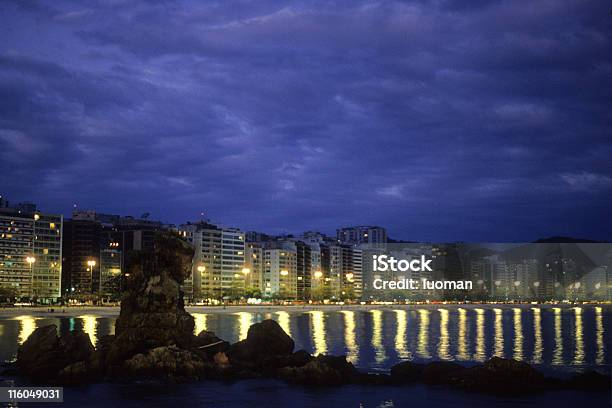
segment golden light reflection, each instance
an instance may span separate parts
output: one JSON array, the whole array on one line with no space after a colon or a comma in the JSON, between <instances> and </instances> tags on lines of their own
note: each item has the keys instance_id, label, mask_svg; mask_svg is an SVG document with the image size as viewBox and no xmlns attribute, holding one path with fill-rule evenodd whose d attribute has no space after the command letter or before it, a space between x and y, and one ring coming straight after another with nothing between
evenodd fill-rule
<instances>
[{"instance_id":1,"label":"golden light reflection","mask_svg":"<svg viewBox=\"0 0 612 408\"><path fill-rule=\"evenodd\" d=\"M386 356L382 340L383 331L382 324L382 310L372 310L373 323L373 327L372 344L375 350L375 359L377 363L381 363L386 360Z\"/></svg>"},{"instance_id":2,"label":"golden light reflection","mask_svg":"<svg viewBox=\"0 0 612 408\"><path fill-rule=\"evenodd\" d=\"M207 330L207 315L202 313L193 313L192 315L194 316L195 324L194 332L197 336L200 332Z\"/></svg>"},{"instance_id":3,"label":"golden light reflection","mask_svg":"<svg viewBox=\"0 0 612 408\"><path fill-rule=\"evenodd\" d=\"M604 364L604 331L602 311L602 307L595 307L596 334L596 344L597 348L596 355L596 364Z\"/></svg>"},{"instance_id":4,"label":"golden light reflection","mask_svg":"<svg viewBox=\"0 0 612 408\"><path fill-rule=\"evenodd\" d=\"M356 321L355 312L351 311L342 311L344 322L344 335L345 345L347 349L347 360L356 365L358 361L359 355L359 349L356 340Z\"/></svg>"},{"instance_id":5,"label":"golden light reflection","mask_svg":"<svg viewBox=\"0 0 612 408\"><path fill-rule=\"evenodd\" d=\"M554 314L554 321L555 343L555 347L553 355L552 364L555 365L563 365L563 351L562 328L562 317L560 308L553 308Z\"/></svg>"},{"instance_id":6,"label":"golden light reflection","mask_svg":"<svg viewBox=\"0 0 612 408\"><path fill-rule=\"evenodd\" d=\"M513 358L520 361L523 360L523 342L524 336L523 338L522 323L522 310L519 308L513 308L514 314L514 334L515 332L514 340L514 344L513 351L514 355Z\"/></svg>"},{"instance_id":7,"label":"golden light reflection","mask_svg":"<svg viewBox=\"0 0 612 408\"><path fill-rule=\"evenodd\" d=\"M322 311L311 311L311 320L313 341L315 349L314 351L314 355L325 354L327 350L326 338L325 333L325 324L324 315Z\"/></svg>"},{"instance_id":8,"label":"golden light reflection","mask_svg":"<svg viewBox=\"0 0 612 408\"><path fill-rule=\"evenodd\" d=\"M478 308L475 309L476 315L476 341L474 359L476 361L484 361L486 356L485 349L485 337L484 333L485 329L485 317L483 309Z\"/></svg>"},{"instance_id":9,"label":"golden light reflection","mask_svg":"<svg viewBox=\"0 0 612 408\"><path fill-rule=\"evenodd\" d=\"M14 319L19 320L19 333L18 338L19 344L22 344L32 333L36 328L35 318L31 316L19 316Z\"/></svg>"},{"instance_id":10,"label":"golden light reflection","mask_svg":"<svg viewBox=\"0 0 612 408\"><path fill-rule=\"evenodd\" d=\"M242 340L246 338L248 333L248 330L252 324L253 316L253 314L248 312L237 312L239 313L235 313L239 316L239 340Z\"/></svg>"},{"instance_id":11,"label":"golden light reflection","mask_svg":"<svg viewBox=\"0 0 612 408\"><path fill-rule=\"evenodd\" d=\"M466 318L467 311L462 308L458 308L458 312L459 318L458 322L459 328L459 334L457 350L457 360L469 360L467 341L467 316Z\"/></svg>"},{"instance_id":12,"label":"golden light reflection","mask_svg":"<svg viewBox=\"0 0 612 408\"><path fill-rule=\"evenodd\" d=\"M449 315L449 311L446 309L438 309L440 316L440 336L438 344L438 355L440 359L445 360L451 360L452 358L449 351L449 334L448 329Z\"/></svg>"},{"instance_id":13,"label":"golden light reflection","mask_svg":"<svg viewBox=\"0 0 612 408\"><path fill-rule=\"evenodd\" d=\"M276 312L278 316L278 322L282 329L291 337L290 316L288 312L283 311L279 311L277 312Z\"/></svg>"},{"instance_id":14,"label":"golden light reflection","mask_svg":"<svg viewBox=\"0 0 612 408\"><path fill-rule=\"evenodd\" d=\"M418 309L419 317L419 327L417 349L417 354L424 358L431 358L428 348L429 334L429 317L430 311L425 309Z\"/></svg>"},{"instance_id":15,"label":"golden light reflection","mask_svg":"<svg viewBox=\"0 0 612 408\"><path fill-rule=\"evenodd\" d=\"M542 363L543 343L542 337L541 316L541 308L532 308L533 313L534 329L534 346L532 362L535 364L539 364Z\"/></svg>"},{"instance_id":16,"label":"golden light reflection","mask_svg":"<svg viewBox=\"0 0 612 408\"><path fill-rule=\"evenodd\" d=\"M584 363L585 354L584 349L583 329L582 312L583 309L580 307L574 307L575 317L575 352L573 364L576 365L580 365Z\"/></svg>"},{"instance_id":17,"label":"golden light reflection","mask_svg":"<svg viewBox=\"0 0 612 408\"><path fill-rule=\"evenodd\" d=\"M407 348L407 341L406 337L407 333L407 322L408 316L406 310L395 310L396 318L396 325L397 329L395 339L395 347L397 352L400 359L406 359L411 357L410 353Z\"/></svg>"},{"instance_id":18,"label":"golden light reflection","mask_svg":"<svg viewBox=\"0 0 612 408\"><path fill-rule=\"evenodd\" d=\"M95 346L97 343L97 330L98 322L96 317L91 315L83 315L78 317L83 320L83 332L88 334L92 344Z\"/></svg>"},{"instance_id":19,"label":"golden light reflection","mask_svg":"<svg viewBox=\"0 0 612 408\"><path fill-rule=\"evenodd\" d=\"M494 333L495 331L494 350L494 356L504 357L504 344L503 321L503 310L498 308L494 308L495 318L495 326Z\"/></svg>"}]
</instances>

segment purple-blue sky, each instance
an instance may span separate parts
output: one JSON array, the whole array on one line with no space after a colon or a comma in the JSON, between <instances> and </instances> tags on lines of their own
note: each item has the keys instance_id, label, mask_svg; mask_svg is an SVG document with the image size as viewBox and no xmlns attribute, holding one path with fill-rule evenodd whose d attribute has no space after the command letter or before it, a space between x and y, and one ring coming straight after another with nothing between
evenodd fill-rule
<instances>
[{"instance_id":1,"label":"purple-blue sky","mask_svg":"<svg viewBox=\"0 0 612 408\"><path fill-rule=\"evenodd\" d=\"M149 211L154 218L176 223L197 219L203 210L214 222L273 233L312 229L333 232L337 226L374 223L388 227L391 237L416 240L517 241L555 235L611 240L612 195L612 19L609 2L576 0L514 1L353 2L215 1L84 1L2 1L0 7L0 191L13 201L36 201L43 210L70 214L73 203L103 212L138 215Z\"/></svg>"}]
</instances>

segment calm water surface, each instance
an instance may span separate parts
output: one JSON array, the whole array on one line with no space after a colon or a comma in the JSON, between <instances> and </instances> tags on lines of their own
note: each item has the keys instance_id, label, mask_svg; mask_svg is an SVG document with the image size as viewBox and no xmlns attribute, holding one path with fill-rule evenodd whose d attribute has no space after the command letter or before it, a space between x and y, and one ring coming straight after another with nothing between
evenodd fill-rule
<instances>
[{"instance_id":1,"label":"calm water surface","mask_svg":"<svg viewBox=\"0 0 612 408\"><path fill-rule=\"evenodd\" d=\"M593 368L609 373L612 311L611 306L557 307L422 306L395 307L361 310L323 311L292 311L204 313L195 313L196 331L211 330L230 342L245 338L250 324L269 318L275 319L296 342L296 349L304 349L312 353L344 354L359 368L369 371L385 370L402 360L424 361L439 360L457 361L467 365L483 361L495 355L515 358L534 364L547 373L562 376L574 371ZM610 395L594 393L555 391L526 397L506 398L469 394L443 388L419 385L399 387L348 386L322 389L292 386L273 380L253 380L227 384L207 381L166 387L139 385L101 384L66 389L64 404L77 407L140 406L164 406L231 407L239 406L302 407L452 407L463 406L480 407L503 406L540 407L544 406L571 407L581 404L592 407L610 406ZM56 324L62 331L83 330L95 344L100 336L114 333L115 318L86 315L56 318L39 318L24 315L0 320L0 359L10 360L15 358L17 348L37 326Z\"/></svg>"},{"instance_id":2,"label":"calm water surface","mask_svg":"<svg viewBox=\"0 0 612 408\"><path fill-rule=\"evenodd\" d=\"M495 307L417 306L401 307L392 308L374 308L366 310L319 311L286 311L219 313L194 313L197 332L210 329L222 338L232 342L245 338L250 325L268 318L275 319L296 342L296 349L304 349L314 354L344 354L358 367L368 371L385 370L400 361L409 360L419 361L442 360L470 363L481 362L495 355L522 360L538 366L545 371L572 371L595 367L606 368L610 362L609 350L612 339L609 326L612 318L612 308L608 306L560 307ZM86 315L62 318L40 318L24 315L12 318L0 319L0 359L9 360L15 358L17 346L37 327L52 323L60 326L60 331L81 330L87 333L95 345L100 336L114 333L115 318Z\"/></svg>"}]
</instances>

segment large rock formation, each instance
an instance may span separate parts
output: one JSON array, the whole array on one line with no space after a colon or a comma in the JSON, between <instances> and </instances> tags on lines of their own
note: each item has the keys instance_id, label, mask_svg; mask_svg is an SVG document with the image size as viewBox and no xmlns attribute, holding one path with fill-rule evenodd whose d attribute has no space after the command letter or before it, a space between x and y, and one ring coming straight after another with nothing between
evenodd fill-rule
<instances>
[{"instance_id":1,"label":"large rock formation","mask_svg":"<svg viewBox=\"0 0 612 408\"><path fill-rule=\"evenodd\" d=\"M158 347L171 346L188 349L193 342L194 318L184 310L183 295L179 286L191 272L193 249L185 242L170 234L159 234L156 239L154 253L141 253L130 269L127 284L127 289L122 298L120 315L116 323L114 340L110 346L106 358L106 365L116 366L136 354L141 354Z\"/></svg>"},{"instance_id":2,"label":"large rock formation","mask_svg":"<svg viewBox=\"0 0 612 408\"><path fill-rule=\"evenodd\" d=\"M37 328L18 349L17 364L19 371L35 382L46 383L56 381L57 375L62 369L75 363L88 361L94 352L94 348L87 334L80 332L70 332L59 338L55 324Z\"/></svg>"}]
</instances>

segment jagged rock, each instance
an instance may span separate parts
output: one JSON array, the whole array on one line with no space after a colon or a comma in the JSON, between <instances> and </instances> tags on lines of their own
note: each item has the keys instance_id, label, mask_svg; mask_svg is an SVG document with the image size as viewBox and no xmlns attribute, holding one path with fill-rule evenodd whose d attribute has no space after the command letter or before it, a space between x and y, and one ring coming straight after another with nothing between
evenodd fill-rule
<instances>
[{"instance_id":1,"label":"jagged rock","mask_svg":"<svg viewBox=\"0 0 612 408\"><path fill-rule=\"evenodd\" d=\"M424 364L414 363L410 361L399 363L393 366L390 372L393 382L398 383L404 383L415 382L420 380L425 366Z\"/></svg>"},{"instance_id":2,"label":"jagged rock","mask_svg":"<svg viewBox=\"0 0 612 408\"><path fill-rule=\"evenodd\" d=\"M159 347L175 345L180 348L189 349L194 341L194 318L184 310L183 296L179 286L191 271L191 261L194 249L188 244L172 234L167 233L157 235L153 253L141 253L131 268L126 292L122 299L120 314L115 327L115 341L110 345L105 364L113 366L137 354Z\"/></svg>"},{"instance_id":3,"label":"jagged rock","mask_svg":"<svg viewBox=\"0 0 612 408\"><path fill-rule=\"evenodd\" d=\"M319 355L315 359L300 367L288 367L280 368L277 372L277 376L282 379L292 383L322 386L339 385L353 382L359 374L352 363L346 361L345 356L330 356Z\"/></svg>"},{"instance_id":4,"label":"jagged rock","mask_svg":"<svg viewBox=\"0 0 612 408\"><path fill-rule=\"evenodd\" d=\"M57 327L53 325L48 325L36 329L18 349L17 360L17 365L20 371L35 382L56 382L56 375L65 367L73 363L89 360L94 350L88 335L81 332L71 332L64 335L60 338L57 334Z\"/></svg>"},{"instance_id":5,"label":"jagged rock","mask_svg":"<svg viewBox=\"0 0 612 408\"><path fill-rule=\"evenodd\" d=\"M213 356L218 353L224 353L228 351L230 346L228 342L223 340L216 336L214 332L205 330L200 332L193 342L193 347L203 352L209 356Z\"/></svg>"},{"instance_id":6,"label":"jagged rock","mask_svg":"<svg viewBox=\"0 0 612 408\"><path fill-rule=\"evenodd\" d=\"M545 387L545 380L543 375L528 364L524 362L511 359L505 359L497 357L493 357L482 365L464 369L452 374L449 380L450 384L467 390L500 394L514 394L531 392L543 390Z\"/></svg>"},{"instance_id":7,"label":"jagged rock","mask_svg":"<svg viewBox=\"0 0 612 408\"><path fill-rule=\"evenodd\" d=\"M273 370L278 368L287 367L301 367L305 365L309 362L315 359L313 356L304 350L299 350L289 355L276 356L272 356L267 358L262 361L261 366L263 370Z\"/></svg>"},{"instance_id":8,"label":"jagged rock","mask_svg":"<svg viewBox=\"0 0 612 408\"><path fill-rule=\"evenodd\" d=\"M93 369L89 362L85 361L78 361L67 366L60 370L57 376L58 383L65 385L76 385L89 383L96 379L98 374L97 370Z\"/></svg>"},{"instance_id":9,"label":"jagged rock","mask_svg":"<svg viewBox=\"0 0 612 408\"><path fill-rule=\"evenodd\" d=\"M232 345L229 351L229 356L232 363L242 364L247 363L258 363L267 358L274 356L284 356L292 354L294 347L294 341L287 335L276 321L269 319L252 325L249 329L247 334L247 338Z\"/></svg>"},{"instance_id":10,"label":"jagged rock","mask_svg":"<svg viewBox=\"0 0 612 408\"><path fill-rule=\"evenodd\" d=\"M196 354L190 351L181 349L173 345L154 348L143 354L138 354L123 363L123 374L128 377L175 381L184 381L198 378L203 374L205 366L204 361Z\"/></svg>"}]
</instances>

